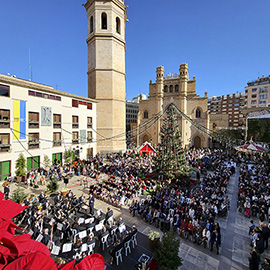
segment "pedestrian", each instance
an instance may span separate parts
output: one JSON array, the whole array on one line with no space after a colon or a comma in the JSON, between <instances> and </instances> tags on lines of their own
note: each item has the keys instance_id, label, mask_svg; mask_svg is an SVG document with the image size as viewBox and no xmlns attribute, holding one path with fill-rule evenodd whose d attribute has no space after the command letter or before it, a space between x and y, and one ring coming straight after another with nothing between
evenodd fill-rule
<instances>
[{"instance_id":1,"label":"pedestrian","mask_svg":"<svg viewBox=\"0 0 270 270\"><path fill-rule=\"evenodd\" d=\"M259 262L260 260L259 255L255 249L253 249L250 254L252 256L249 259L249 270L259 270Z\"/></svg>"},{"instance_id":2,"label":"pedestrian","mask_svg":"<svg viewBox=\"0 0 270 270\"><path fill-rule=\"evenodd\" d=\"M4 188L5 201L6 200L10 199L9 198L10 186L9 182Z\"/></svg>"}]
</instances>

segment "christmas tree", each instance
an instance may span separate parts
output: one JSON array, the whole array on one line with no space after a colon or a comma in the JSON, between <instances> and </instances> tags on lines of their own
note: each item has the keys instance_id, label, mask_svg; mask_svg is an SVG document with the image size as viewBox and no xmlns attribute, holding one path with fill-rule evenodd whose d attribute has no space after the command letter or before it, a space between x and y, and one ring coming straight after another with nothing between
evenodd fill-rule
<instances>
[{"instance_id":1,"label":"christmas tree","mask_svg":"<svg viewBox=\"0 0 270 270\"><path fill-rule=\"evenodd\" d=\"M166 180L170 179L171 180L178 176L180 177L187 176L189 172L189 168L186 164L185 150L182 147L181 133L180 133L176 114L175 109L173 105L169 105L166 110L166 117L163 121L163 124L160 131L160 142L157 148L155 163L155 169L157 174L163 175Z\"/></svg>"}]
</instances>

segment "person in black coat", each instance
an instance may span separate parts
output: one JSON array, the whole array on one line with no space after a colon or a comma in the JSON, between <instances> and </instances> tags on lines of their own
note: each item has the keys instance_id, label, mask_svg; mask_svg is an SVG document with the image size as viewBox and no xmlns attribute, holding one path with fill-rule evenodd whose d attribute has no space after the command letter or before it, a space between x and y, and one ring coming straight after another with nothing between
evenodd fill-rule
<instances>
[{"instance_id":1,"label":"person in black coat","mask_svg":"<svg viewBox=\"0 0 270 270\"><path fill-rule=\"evenodd\" d=\"M94 215L94 202L95 200L93 194L91 194L89 198L89 202L90 214L93 215Z\"/></svg>"},{"instance_id":2,"label":"person in black coat","mask_svg":"<svg viewBox=\"0 0 270 270\"><path fill-rule=\"evenodd\" d=\"M260 259L258 254L256 250L255 249L250 252L251 256L249 259L249 270L259 270L259 263Z\"/></svg>"},{"instance_id":3,"label":"person in black coat","mask_svg":"<svg viewBox=\"0 0 270 270\"><path fill-rule=\"evenodd\" d=\"M120 239L119 241L118 239L115 245L109 252L109 253L112 257L111 261L111 265L116 258L115 257L116 252L120 250L122 247L123 249L123 243L120 243Z\"/></svg>"},{"instance_id":4,"label":"person in black coat","mask_svg":"<svg viewBox=\"0 0 270 270\"><path fill-rule=\"evenodd\" d=\"M210 251L213 251L213 247L214 245L216 246L217 256L219 253L219 244L220 246L219 236L217 230L215 230L211 233L210 242Z\"/></svg>"},{"instance_id":5,"label":"person in black coat","mask_svg":"<svg viewBox=\"0 0 270 270\"><path fill-rule=\"evenodd\" d=\"M262 228L262 235L264 243L264 249L268 249L268 245L269 233L269 229L267 225L268 224L264 224Z\"/></svg>"},{"instance_id":6,"label":"person in black coat","mask_svg":"<svg viewBox=\"0 0 270 270\"><path fill-rule=\"evenodd\" d=\"M9 198L10 186L9 188L10 184L8 183L4 188L5 201L6 200L10 199Z\"/></svg>"}]
</instances>

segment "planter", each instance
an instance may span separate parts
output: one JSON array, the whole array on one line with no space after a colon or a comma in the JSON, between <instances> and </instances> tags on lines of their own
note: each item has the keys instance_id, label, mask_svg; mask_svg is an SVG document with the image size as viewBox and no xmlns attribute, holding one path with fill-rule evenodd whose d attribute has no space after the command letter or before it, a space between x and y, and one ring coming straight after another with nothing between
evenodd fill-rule
<instances>
[{"instance_id":1,"label":"planter","mask_svg":"<svg viewBox=\"0 0 270 270\"><path fill-rule=\"evenodd\" d=\"M149 245L152 249L156 249L159 243L160 239L157 239L153 240L149 239Z\"/></svg>"},{"instance_id":2,"label":"planter","mask_svg":"<svg viewBox=\"0 0 270 270\"><path fill-rule=\"evenodd\" d=\"M21 176L17 176L16 178L16 182L19 183L21 182L22 178Z\"/></svg>"}]
</instances>

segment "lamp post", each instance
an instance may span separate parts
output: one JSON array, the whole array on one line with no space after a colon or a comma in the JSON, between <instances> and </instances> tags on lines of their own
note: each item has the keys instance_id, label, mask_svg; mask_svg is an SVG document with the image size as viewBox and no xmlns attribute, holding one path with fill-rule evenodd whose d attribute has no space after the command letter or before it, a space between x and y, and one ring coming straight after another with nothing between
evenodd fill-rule
<instances>
[{"instance_id":1,"label":"lamp post","mask_svg":"<svg viewBox=\"0 0 270 270\"><path fill-rule=\"evenodd\" d=\"M80 153L82 152L83 148L78 146L74 147L73 149L75 157L76 160L76 158L80 159Z\"/></svg>"}]
</instances>

